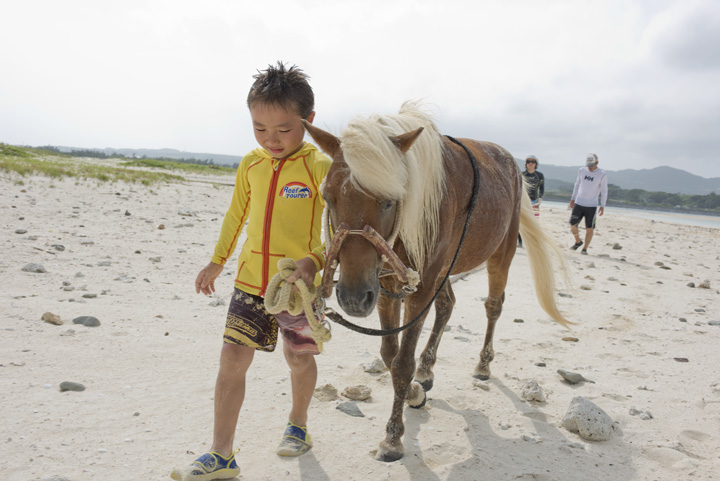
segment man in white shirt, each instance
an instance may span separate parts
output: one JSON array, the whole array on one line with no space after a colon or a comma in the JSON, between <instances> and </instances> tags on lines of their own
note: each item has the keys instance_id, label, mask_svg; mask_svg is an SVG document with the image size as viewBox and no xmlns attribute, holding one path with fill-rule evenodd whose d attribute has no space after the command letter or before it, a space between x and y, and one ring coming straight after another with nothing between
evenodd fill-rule
<instances>
[{"instance_id":1,"label":"man in white shirt","mask_svg":"<svg viewBox=\"0 0 720 481\"><path fill-rule=\"evenodd\" d=\"M579 235L578 226L584 216L586 229L584 247L580 253L586 254L591 241L596 223L596 213L601 217L604 213L604 208L606 204L608 188L607 176L604 170L598 168L598 157L594 154L588 154L586 161L586 166L579 169L571 198L570 205L572 212L570 219L571 231L575 239L575 244L570 248L576 250L584 244ZM599 212L598 203L600 199Z\"/></svg>"}]
</instances>

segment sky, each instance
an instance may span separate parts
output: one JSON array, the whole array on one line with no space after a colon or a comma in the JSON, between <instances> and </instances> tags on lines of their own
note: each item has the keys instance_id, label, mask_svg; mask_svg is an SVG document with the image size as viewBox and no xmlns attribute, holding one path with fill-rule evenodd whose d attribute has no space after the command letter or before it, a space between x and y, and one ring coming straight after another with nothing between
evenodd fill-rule
<instances>
[{"instance_id":1,"label":"sky","mask_svg":"<svg viewBox=\"0 0 720 481\"><path fill-rule=\"evenodd\" d=\"M256 147L246 101L253 75L279 60L299 66L308 74L316 96L316 125L338 135L353 117L363 114L392 114L407 100L425 101L443 134L496 142L520 159L535 154L541 164L581 166L589 152L598 154L600 166L609 170L645 169L668 165L705 177L720 177L720 0L301 0L248 1L126 0L26 0L0 3L0 142L18 145L57 145L87 148L172 148L191 152L242 155Z\"/></svg>"}]
</instances>

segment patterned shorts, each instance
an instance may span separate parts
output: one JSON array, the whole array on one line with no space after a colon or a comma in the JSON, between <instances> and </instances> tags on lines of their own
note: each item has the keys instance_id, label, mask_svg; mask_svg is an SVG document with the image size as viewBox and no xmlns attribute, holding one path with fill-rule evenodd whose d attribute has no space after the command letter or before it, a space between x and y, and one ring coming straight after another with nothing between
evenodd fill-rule
<instances>
[{"instance_id":1,"label":"patterned shorts","mask_svg":"<svg viewBox=\"0 0 720 481\"><path fill-rule=\"evenodd\" d=\"M285 311L274 315L267 312L264 306L264 299L235 288L228 311L223 340L227 343L249 346L261 351L270 352L274 351L277 344L278 328L282 334L286 346L294 352L301 354L306 353L319 354L319 349L312 337L312 330L305 315L294 316Z\"/></svg>"}]
</instances>

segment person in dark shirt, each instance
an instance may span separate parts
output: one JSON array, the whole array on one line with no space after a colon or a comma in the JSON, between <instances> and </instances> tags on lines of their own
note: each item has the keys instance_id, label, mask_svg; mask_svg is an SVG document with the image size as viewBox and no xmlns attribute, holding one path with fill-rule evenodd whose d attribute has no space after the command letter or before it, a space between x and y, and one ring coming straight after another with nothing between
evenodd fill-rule
<instances>
[{"instance_id":1,"label":"person in dark shirt","mask_svg":"<svg viewBox=\"0 0 720 481\"><path fill-rule=\"evenodd\" d=\"M536 217L539 217L539 208L544 192L544 177L542 173L537 171L538 160L535 155L530 155L526 158L525 165L525 169L522 173L526 183L528 193L532 203L534 213ZM521 248L522 246L522 238L518 234L518 243Z\"/></svg>"}]
</instances>

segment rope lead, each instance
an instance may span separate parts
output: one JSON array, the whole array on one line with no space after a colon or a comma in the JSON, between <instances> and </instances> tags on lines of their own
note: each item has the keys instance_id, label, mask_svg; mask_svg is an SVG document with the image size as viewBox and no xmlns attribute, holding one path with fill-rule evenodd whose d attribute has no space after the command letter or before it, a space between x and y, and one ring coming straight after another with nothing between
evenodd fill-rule
<instances>
[{"instance_id":1,"label":"rope lead","mask_svg":"<svg viewBox=\"0 0 720 481\"><path fill-rule=\"evenodd\" d=\"M322 343L331 340L331 333L326 324L321 319L321 315L317 314L313 304L316 297L317 291L315 286L308 287L302 279L298 279L293 285L284 281L296 270L296 262L292 259L286 258L278 261L279 272L271 279L267 287L264 301L266 310L271 314L275 314L285 311L294 316L298 316L304 312L312 331L312 338L317 343L319 351L322 352ZM293 292L293 286L297 286L297 291Z\"/></svg>"}]
</instances>

